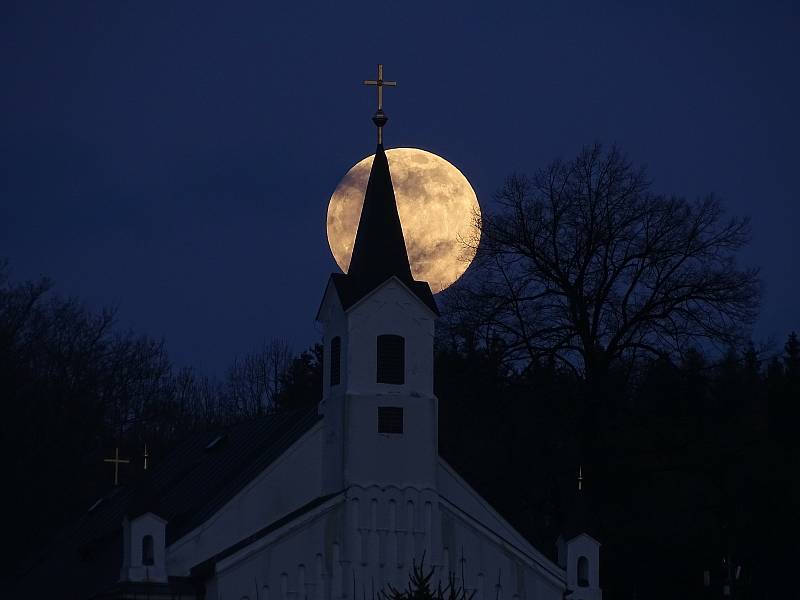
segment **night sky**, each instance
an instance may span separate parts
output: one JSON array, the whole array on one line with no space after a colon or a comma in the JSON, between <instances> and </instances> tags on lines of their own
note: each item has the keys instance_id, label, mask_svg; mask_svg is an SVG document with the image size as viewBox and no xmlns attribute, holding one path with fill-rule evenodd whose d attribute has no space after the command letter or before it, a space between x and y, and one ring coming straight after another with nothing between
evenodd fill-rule
<instances>
[{"instance_id":1,"label":"night sky","mask_svg":"<svg viewBox=\"0 0 800 600\"><path fill-rule=\"evenodd\" d=\"M714 191L732 214L752 216L754 240L742 260L761 267L766 290L755 339L782 341L791 329L800 329L797 256L800 80L800 8L791 2L628 3L592 2L459 3L347 2L313 5L301 2L25 2L4 2L0 8L0 256L9 259L14 281L49 275L61 293L82 299L89 307L118 306L119 326L164 339L176 365L193 365L208 373L221 373L234 357L275 336L287 337L298 351L321 337L313 319L329 273L337 269L326 244L325 217L329 196L345 171L374 150L375 89L360 85L383 61L386 78L400 81L385 94L387 147L414 146L437 153L462 169L486 208L493 192L512 171L531 172L557 157L572 158L588 142L618 143L635 162L647 164L657 191L691 197Z\"/></svg>"}]
</instances>

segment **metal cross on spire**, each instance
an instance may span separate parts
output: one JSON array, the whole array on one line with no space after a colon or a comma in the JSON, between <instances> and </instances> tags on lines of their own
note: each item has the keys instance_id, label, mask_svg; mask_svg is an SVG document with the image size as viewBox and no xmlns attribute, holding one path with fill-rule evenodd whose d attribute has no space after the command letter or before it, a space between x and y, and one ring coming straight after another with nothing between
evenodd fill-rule
<instances>
[{"instance_id":1,"label":"metal cross on spire","mask_svg":"<svg viewBox=\"0 0 800 600\"><path fill-rule=\"evenodd\" d=\"M383 80L383 65L378 63L377 76L376 80L364 80L363 85L373 85L377 87L378 97L378 108L372 119L378 130L378 144L382 145L382 129L388 120L382 109L383 95L383 87L388 86L393 87L397 86L397 81Z\"/></svg>"},{"instance_id":2,"label":"metal cross on spire","mask_svg":"<svg viewBox=\"0 0 800 600\"><path fill-rule=\"evenodd\" d=\"M114 484L115 486L119 484L119 480L118 476L120 464L126 464L130 463L130 460L124 459L119 459L119 449L118 446L115 450L115 454L114 458L103 459L105 463L114 463Z\"/></svg>"}]
</instances>

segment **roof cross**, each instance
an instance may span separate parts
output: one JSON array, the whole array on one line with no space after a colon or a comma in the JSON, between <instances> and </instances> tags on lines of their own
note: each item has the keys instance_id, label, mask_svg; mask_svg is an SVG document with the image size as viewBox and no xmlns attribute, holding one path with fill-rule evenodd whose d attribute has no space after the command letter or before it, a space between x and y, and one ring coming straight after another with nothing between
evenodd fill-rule
<instances>
[{"instance_id":1,"label":"roof cross","mask_svg":"<svg viewBox=\"0 0 800 600\"><path fill-rule=\"evenodd\" d=\"M378 144L382 144L382 128L388 120L382 109L383 93L383 87L388 86L393 87L397 86L397 81L383 80L383 65L378 63L377 76L376 80L364 80L363 85L373 85L377 87L378 97L378 109L373 117L373 121L378 129Z\"/></svg>"},{"instance_id":2,"label":"roof cross","mask_svg":"<svg viewBox=\"0 0 800 600\"><path fill-rule=\"evenodd\" d=\"M148 460L150 456L147 445L146 443L144 446L143 460L144 458L143 464L143 468L145 471L148 470Z\"/></svg>"},{"instance_id":3,"label":"roof cross","mask_svg":"<svg viewBox=\"0 0 800 600\"><path fill-rule=\"evenodd\" d=\"M130 460L124 459L119 459L119 450L118 446L115 450L115 454L114 458L108 458L103 460L103 462L110 463L114 463L114 484L115 486L119 484L118 476L120 464L126 464L130 463Z\"/></svg>"}]
</instances>

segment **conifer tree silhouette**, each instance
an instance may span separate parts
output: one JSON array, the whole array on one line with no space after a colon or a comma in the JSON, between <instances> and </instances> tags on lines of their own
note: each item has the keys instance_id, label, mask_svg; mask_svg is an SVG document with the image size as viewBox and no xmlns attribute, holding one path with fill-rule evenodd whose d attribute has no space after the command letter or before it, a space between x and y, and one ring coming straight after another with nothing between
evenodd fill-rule
<instances>
[{"instance_id":1,"label":"conifer tree silhouette","mask_svg":"<svg viewBox=\"0 0 800 600\"><path fill-rule=\"evenodd\" d=\"M467 592L462 575L462 582L458 582L455 573L448 573L448 584L442 588L441 581L435 589L430 585L436 568L432 567L427 572L424 567L425 553L418 566L414 560L406 589L401 591L396 588L391 584L387 584L387 589L379 591L379 600L472 600L476 591Z\"/></svg>"}]
</instances>

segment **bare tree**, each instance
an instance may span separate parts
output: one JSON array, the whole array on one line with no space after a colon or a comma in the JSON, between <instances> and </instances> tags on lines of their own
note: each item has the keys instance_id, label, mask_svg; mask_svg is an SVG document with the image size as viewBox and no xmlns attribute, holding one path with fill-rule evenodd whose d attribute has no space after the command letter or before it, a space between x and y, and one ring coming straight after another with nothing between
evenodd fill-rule
<instances>
[{"instance_id":1,"label":"bare tree","mask_svg":"<svg viewBox=\"0 0 800 600\"><path fill-rule=\"evenodd\" d=\"M277 407L284 382L284 377L292 358L292 352L287 340L275 339L262 345L260 349L235 360L228 372L227 388L230 399L236 413L243 415L257 415L272 411Z\"/></svg>"},{"instance_id":2,"label":"bare tree","mask_svg":"<svg viewBox=\"0 0 800 600\"><path fill-rule=\"evenodd\" d=\"M545 355L556 359L590 382L599 383L617 361L629 361L644 354L670 358L693 344L708 342L730 344L755 317L759 296L758 271L737 267L734 255L749 241L748 219L725 218L719 201L711 196L694 202L655 194L643 168L635 168L615 147L606 152L599 144L584 149L570 162L556 161L530 178L514 175L496 194L499 211L477 219L480 241L474 271L447 298L451 321L462 324L461 330L485 340L502 340L507 359L530 365Z\"/></svg>"}]
</instances>

